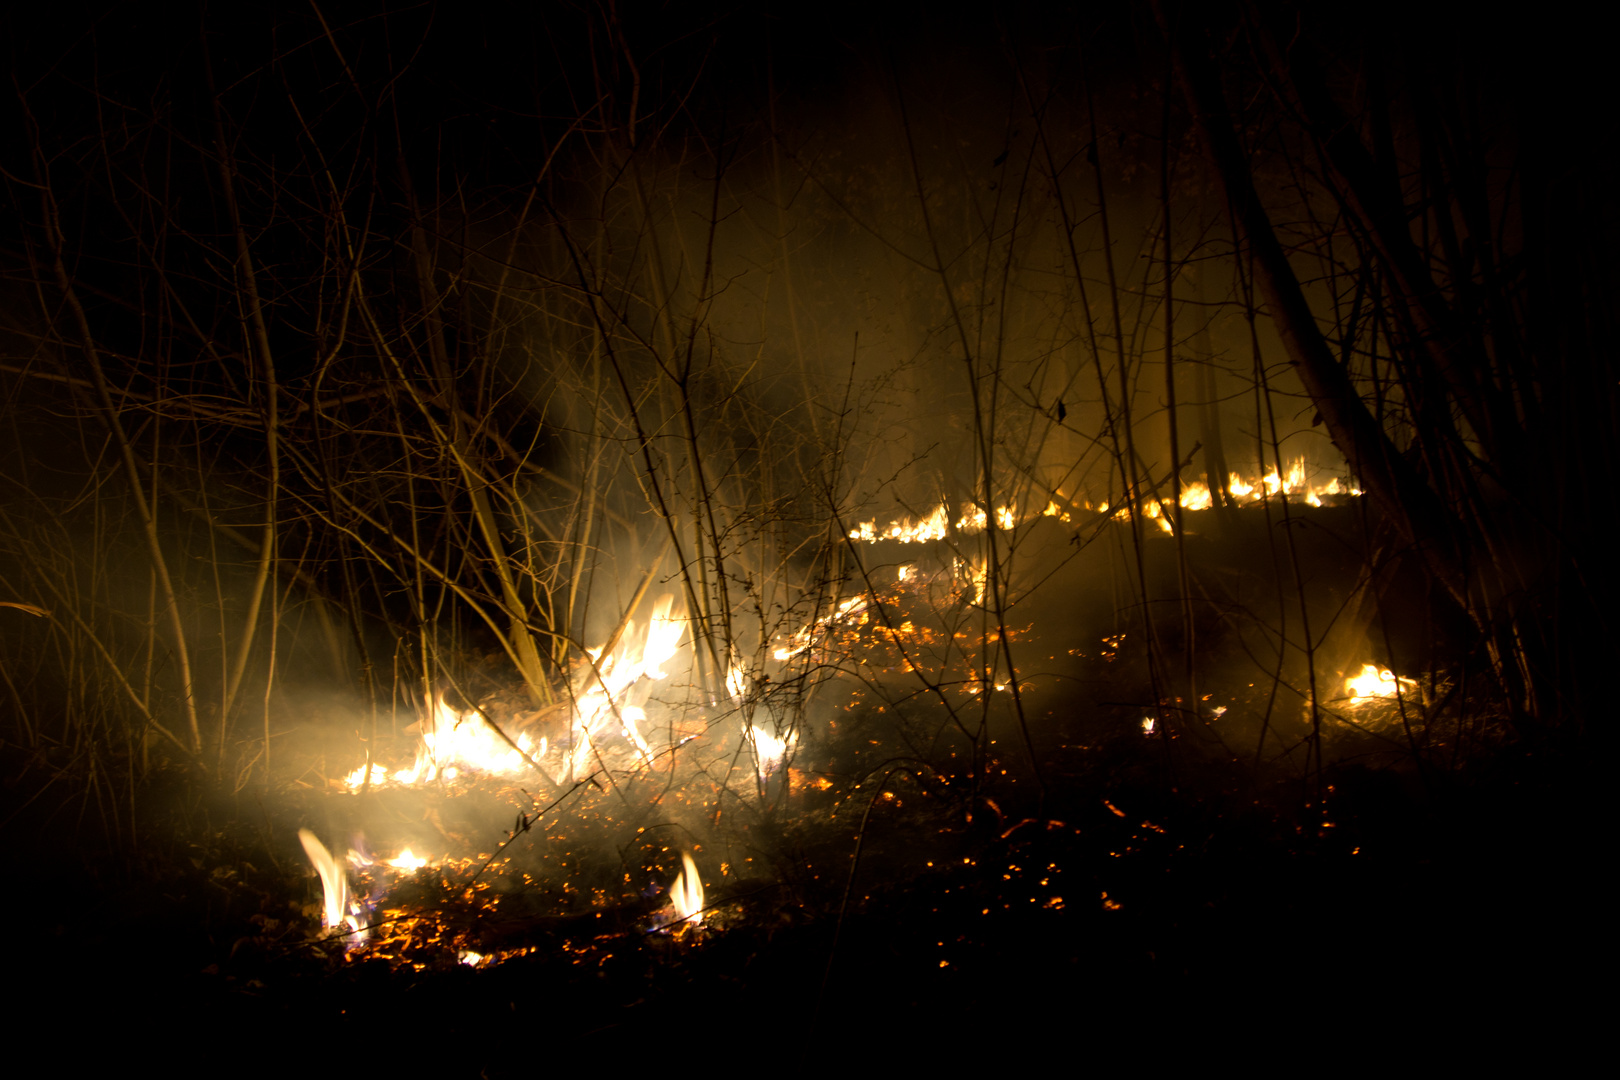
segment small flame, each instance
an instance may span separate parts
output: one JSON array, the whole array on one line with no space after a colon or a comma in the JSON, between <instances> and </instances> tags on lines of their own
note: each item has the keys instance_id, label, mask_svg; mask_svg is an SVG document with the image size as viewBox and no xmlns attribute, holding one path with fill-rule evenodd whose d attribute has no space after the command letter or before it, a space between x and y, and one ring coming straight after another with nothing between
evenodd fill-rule
<instances>
[{"instance_id":1,"label":"small flame","mask_svg":"<svg viewBox=\"0 0 1620 1080\"><path fill-rule=\"evenodd\" d=\"M861 614L867 608L867 597L863 594L857 594L841 601L833 611L817 620L813 625L794 633L790 645L776 648L772 653L777 661L787 661L809 650L814 642L830 627Z\"/></svg>"},{"instance_id":2,"label":"small flame","mask_svg":"<svg viewBox=\"0 0 1620 1080\"><path fill-rule=\"evenodd\" d=\"M953 570L959 581L972 590L972 604L983 604L988 580L987 564L982 557L977 557L970 563L966 563L959 559L953 559Z\"/></svg>"},{"instance_id":3,"label":"small flame","mask_svg":"<svg viewBox=\"0 0 1620 1080\"><path fill-rule=\"evenodd\" d=\"M704 898L703 886L696 867L690 855L683 851L681 856L683 869L670 888L670 899L677 916L674 922L697 926L702 925Z\"/></svg>"},{"instance_id":4,"label":"small flame","mask_svg":"<svg viewBox=\"0 0 1620 1080\"><path fill-rule=\"evenodd\" d=\"M1414 680L1396 676L1393 672L1369 663L1364 665L1359 674L1346 679L1346 689L1351 694L1351 705L1358 705L1371 700L1395 698L1400 693L1414 691L1417 685Z\"/></svg>"},{"instance_id":5,"label":"small flame","mask_svg":"<svg viewBox=\"0 0 1620 1080\"><path fill-rule=\"evenodd\" d=\"M657 601L648 627L642 662L643 671L650 679L659 680L667 679L667 673L662 670L662 665L676 655L684 627L680 620L671 615L674 596L667 593Z\"/></svg>"},{"instance_id":6,"label":"small flame","mask_svg":"<svg viewBox=\"0 0 1620 1080\"><path fill-rule=\"evenodd\" d=\"M1250 503L1281 495L1297 497L1314 507L1324 507L1327 496L1361 496L1359 487L1335 477L1322 484L1310 484L1307 479L1308 466L1303 456L1289 462L1285 472L1276 465L1268 466L1261 475L1247 478L1233 471L1228 477L1226 491L1235 503ZM919 523L908 517L880 527L875 519L860 524L850 533L851 539L868 542L895 540L910 543L943 539L950 519L949 508L943 504ZM1215 506L1215 495L1206 481L1186 482L1176 499L1182 508L1191 511L1203 511ZM1153 520L1164 533L1174 533L1163 507L1156 500L1144 499L1139 507L1132 505L1112 511L1118 521L1128 521L1136 509ZM982 504L963 505L953 527L957 532L970 534L984 531L990 521ZM1016 527L1020 518L1011 505L1000 505L993 510L996 527L1010 531ZM1040 515L1070 521L1065 505L1050 498ZM1111 504L1105 500L1094 505L1083 499L1078 504L1099 514L1110 514Z\"/></svg>"},{"instance_id":7,"label":"small flame","mask_svg":"<svg viewBox=\"0 0 1620 1080\"><path fill-rule=\"evenodd\" d=\"M756 726L749 725L749 733L754 749L757 770L761 782L769 780L771 776L779 770L794 739L791 732L786 738L779 738Z\"/></svg>"},{"instance_id":8,"label":"small flame","mask_svg":"<svg viewBox=\"0 0 1620 1080\"><path fill-rule=\"evenodd\" d=\"M729 696L735 701L742 701L746 696L749 680L741 666L734 662L729 667L726 677L726 685Z\"/></svg>"},{"instance_id":9,"label":"small flame","mask_svg":"<svg viewBox=\"0 0 1620 1080\"><path fill-rule=\"evenodd\" d=\"M1156 730L1156 719L1152 717L1144 717L1141 722L1141 729L1144 735L1153 735Z\"/></svg>"},{"instance_id":10,"label":"small flame","mask_svg":"<svg viewBox=\"0 0 1620 1080\"><path fill-rule=\"evenodd\" d=\"M397 869L415 871L428 865L428 859L421 857L415 856L409 846L401 851L400 855L394 859L386 860L386 864Z\"/></svg>"},{"instance_id":11,"label":"small flame","mask_svg":"<svg viewBox=\"0 0 1620 1080\"><path fill-rule=\"evenodd\" d=\"M515 738L516 749L505 741L475 710L461 712L450 706L442 695L435 702L433 710L419 724L420 740L414 765L390 773L375 762L371 767L371 785L378 786L390 782L403 785L455 779L463 770L493 775L517 775L526 768L525 756L535 760L546 753L546 739L536 743L528 733L521 733ZM366 780L366 767L362 765L347 776L346 785L351 789L360 789Z\"/></svg>"},{"instance_id":12,"label":"small flame","mask_svg":"<svg viewBox=\"0 0 1620 1080\"><path fill-rule=\"evenodd\" d=\"M1186 510L1197 511L1207 509L1214 503L1209 487L1205 482L1198 481L1188 484L1182 491L1179 498L1180 506Z\"/></svg>"},{"instance_id":13,"label":"small flame","mask_svg":"<svg viewBox=\"0 0 1620 1080\"><path fill-rule=\"evenodd\" d=\"M982 531L987 523L987 515L982 507L974 506L966 510L956 523L957 530L963 532L975 532Z\"/></svg>"},{"instance_id":14,"label":"small flame","mask_svg":"<svg viewBox=\"0 0 1620 1080\"><path fill-rule=\"evenodd\" d=\"M307 856L322 881L324 898L323 925L327 930L352 935L347 943L349 948L357 946L367 936L367 929L360 920L364 907L351 893L346 872L342 865L309 829L301 829L298 834Z\"/></svg>"},{"instance_id":15,"label":"small flame","mask_svg":"<svg viewBox=\"0 0 1620 1080\"><path fill-rule=\"evenodd\" d=\"M1172 525L1165 515L1160 503L1155 498L1146 502L1144 509L1146 516L1153 521L1163 532L1173 535L1174 530Z\"/></svg>"}]
</instances>

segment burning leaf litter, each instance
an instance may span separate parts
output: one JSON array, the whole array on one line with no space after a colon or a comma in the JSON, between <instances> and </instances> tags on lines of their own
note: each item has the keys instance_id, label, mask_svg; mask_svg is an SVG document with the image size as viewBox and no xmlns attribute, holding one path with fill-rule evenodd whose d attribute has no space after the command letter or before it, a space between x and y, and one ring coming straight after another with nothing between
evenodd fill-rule
<instances>
[{"instance_id":1,"label":"burning leaf litter","mask_svg":"<svg viewBox=\"0 0 1620 1080\"><path fill-rule=\"evenodd\" d=\"M519 787L536 771L559 790L610 792L622 785L663 776L672 805L723 807L727 756L739 742L753 780L730 796L746 801L775 798L776 777L787 776L784 792L832 793L836 786L826 775L809 779L790 765L802 732L785 721L773 699L792 683L794 666L810 663L817 671L852 674L860 681L905 675L973 697L986 688L1011 689L1009 673L978 666L974 650L993 656L999 639L1018 637L1017 627L986 635L927 625L904 613L910 595L936 616L955 605L983 606L988 582L985 560L952 554L943 576L918 562L902 564L887 594L856 593L842 598L770 650L782 670L759 670L734 653L725 671L722 700L705 700L690 674L672 679L671 660L693 647L686 618L670 593L656 599L644 626L628 617L608 645L588 650L578 664L561 718L555 709L527 722L509 712L497 718L483 707L456 709L442 693L412 730L417 738L414 760L407 767L361 766L344 778L345 790L426 789L484 781ZM342 866L307 829L300 838L324 885L323 924L351 949L366 945L378 954L407 955L414 944L457 936L423 906L383 908L399 878L436 865L405 847L393 858L372 862L356 850L349 861L366 870L365 893L349 881ZM903 519L882 529L867 521L850 538L870 542L924 543L984 530L991 519L980 507L953 516L943 504L921 520ZM647 928L694 930L706 924L704 888L691 855L683 850L673 882L657 888L667 897L667 917L643 909L639 917ZM1321 495L1359 494L1335 479L1315 489L1306 485L1303 461L1282 475L1273 470L1250 484L1234 473L1230 491L1246 501L1286 492L1319 506ZM1413 683L1370 666L1348 682L1351 707L1387 698ZM501 902L475 871L463 899L491 910ZM1213 504L1206 487L1194 483L1182 491L1182 509L1197 512ZM504 952L466 940L458 948L481 964L499 962ZM1085 504L1053 501L1038 516L1066 520ZM998 506L993 514L997 527L1009 531L1021 523L1012 506ZM1126 639L1123 633L1104 638L1100 659L1111 662ZM510 835L514 840L540 821L524 811ZM725 737L728 718L742 714L740 737ZM1150 715L1139 721L1143 734L1156 735L1160 719ZM1167 524L1156 501L1142 504L1142 513ZM443 886L455 889L455 875L441 862ZM567 833L558 820L546 829L560 840ZM611 908L615 902L600 894L594 906ZM947 673L953 664L966 664L960 677ZM887 803L899 808L901 801L886 790ZM989 774L1007 775L992 759Z\"/></svg>"}]
</instances>

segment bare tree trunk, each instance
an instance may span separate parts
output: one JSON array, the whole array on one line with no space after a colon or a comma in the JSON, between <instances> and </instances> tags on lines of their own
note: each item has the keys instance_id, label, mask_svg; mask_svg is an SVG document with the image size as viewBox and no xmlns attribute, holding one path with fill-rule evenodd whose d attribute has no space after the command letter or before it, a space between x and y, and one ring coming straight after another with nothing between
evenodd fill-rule
<instances>
[{"instance_id":1,"label":"bare tree trunk","mask_svg":"<svg viewBox=\"0 0 1620 1080\"><path fill-rule=\"evenodd\" d=\"M1336 447L1344 454L1352 471L1408 542L1421 550L1430 570L1459 604L1468 607L1468 591L1451 525L1433 491L1384 433L1324 338L1254 186L1245 153L1234 128L1208 44L1191 24L1191 13L1185 12L1168 34L1176 68L1190 112L1203 134L1205 147L1222 181L1233 215L1254 260L1256 278L1290 362L1314 402ZM1157 1L1161 24L1165 25L1163 1Z\"/></svg>"}]
</instances>

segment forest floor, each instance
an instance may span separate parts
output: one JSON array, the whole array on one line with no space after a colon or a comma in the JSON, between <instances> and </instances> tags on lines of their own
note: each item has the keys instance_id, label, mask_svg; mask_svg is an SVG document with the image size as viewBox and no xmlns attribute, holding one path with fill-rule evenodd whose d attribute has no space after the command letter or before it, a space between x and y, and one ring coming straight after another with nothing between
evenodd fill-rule
<instances>
[{"instance_id":1,"label":"forest floor","mask_svg":"<svg viewBox=\"0 0 1620 1080\"><path fill-rule=\"evenodd\" d=\"M655 928L651 903L612 904L583 921L509 903L493 931L489 911L467 910L463 931L500 936L506 960L477 969L425 950L411 963L317 941L319 890L282 824L309 813L308 798L244 798L201 807L209 825L117 861L33 836L14 845L25 860L8 891L14 980L31 989L22 1017L75 1055L161 1053L219 1074L277 1072L282 1062L390 1070L392 1061L455 1075L516 1076L567 1062L640 1062L660 1069L688 1054L717 1065L816 1067L993 1052L1008 1064L1037 1049L1067 1048L1093 1062L1142 1054L1221 1057L1240 1048L1296 1048L1318 1063L1360 1053L1395 1060L1419 1047L1450 1062L1533 1048L1546 1068L1598 1028L1591 986L1600 976L1598 789L1584 760L1507 749L1479 773L1437 795L1396 768L1337 767L1327 816L1291 805L1289 785L1260 786L1227 769L1184 770L1171 791L1145 747L1048 762L1049 797L1038 815L1011 821L988 806L971 816L918 795L869 826L859 865L850 877L851 829L800 831L790 848L803 873L741 875L711 891L711 927L674 934Z\"/></svg>"}]
</instances>

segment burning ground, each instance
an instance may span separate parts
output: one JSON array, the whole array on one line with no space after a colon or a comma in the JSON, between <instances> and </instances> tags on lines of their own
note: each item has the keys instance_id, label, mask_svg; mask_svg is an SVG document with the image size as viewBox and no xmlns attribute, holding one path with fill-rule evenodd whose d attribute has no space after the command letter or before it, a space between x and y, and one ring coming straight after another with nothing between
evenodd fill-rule
<instances>
[{"instance_id":1,"label":"burning ground","mask_svg":"<svg viewBox=\"0 0 1620 1080\"><path fill-rule=\"evenodd\" d=\"M1312 736L1308 709L1277 710L1266 685L1211 676L1195 722L1184 705L1144 702L1148 657L1127 632L1085 642L1071 632L1007 631L1030 659L1020 673L1038 776L1009 717L984 705L1011 692L962 640L984 616L974 579L923 539L904 549L911 572L778 646L767 672L733 676L731 698L690 703L691 671L665 671L658 626L673 605L654 600L648 626L575 673L581 691L565 709L532 709L512 686L465 708L440 695L395 737L375 740L369 782L354 731L306 740L294 776L273 795L173 807L177 821L207 815L212 829L186 845L153 850L137 887L65 881L25 949L25 965L50 986L88 985L139 1030L180 1016L211 1040L252 1044L268 1031L297 1031L294 1059L317 1047L406 1047L414 1063L506 1076L533 1069L536 1038L559 1063L654 1051L704 1030L730 1053L855 1053L875 1027L926 1057L970 1023L1005 1041L1098 1043L1097 1060L1124 1056L1174 1022L1176 1054L1258 1021L1279 1046L1312 1041L1316 1026L1394 1009L1473 1032L1498 1006L1482 986L1559 985L1583 936L1575 921L1541 932L1522 922L1522 904L1584 895L1589 798L1494 745L1506 734L1464 730L1447 719L1447 688L1359 664L1320 706L1335 718L1320 802L1290 763ZM815 704L783 739L771 734L772 704L808 655L820 674ZM1413 737L1427 754L1472 757L1442 800L1410 764ZM1268 707L1280 752L1260 774L1227 747L1249 746ZM981 747L950 732L979 718L991 725ZM1426 992L1402 998L1391 982L1416 977ZM1310 987L1304 1010L1284 1004L1294 983ZM1415 962L1409 935L1434 935Z\"/></svg>"}]
</instances>

